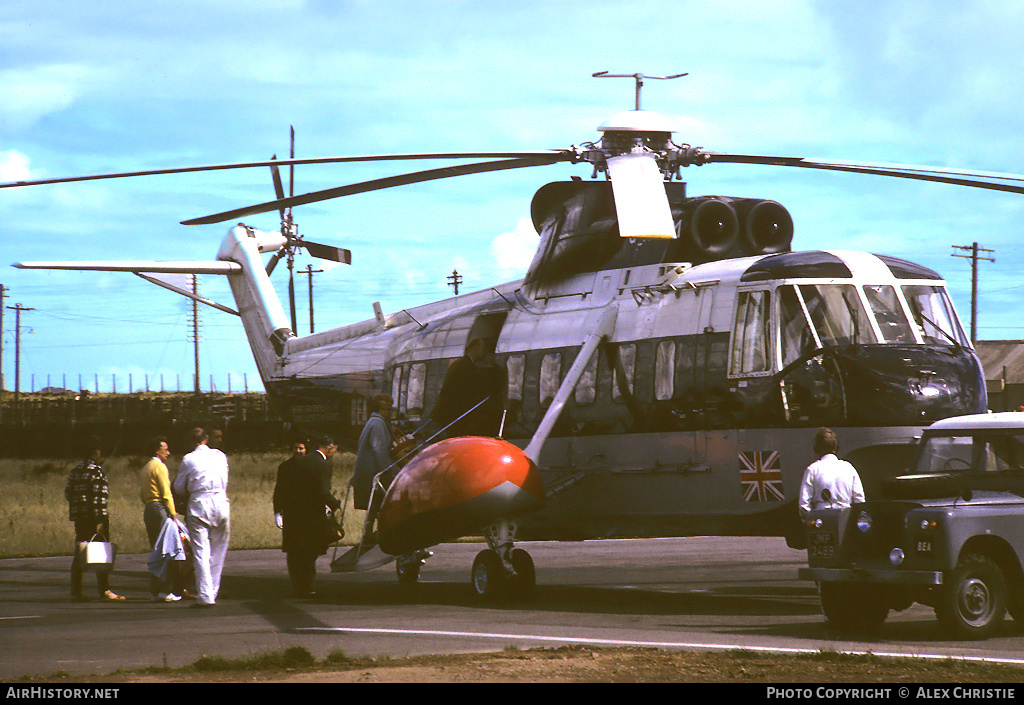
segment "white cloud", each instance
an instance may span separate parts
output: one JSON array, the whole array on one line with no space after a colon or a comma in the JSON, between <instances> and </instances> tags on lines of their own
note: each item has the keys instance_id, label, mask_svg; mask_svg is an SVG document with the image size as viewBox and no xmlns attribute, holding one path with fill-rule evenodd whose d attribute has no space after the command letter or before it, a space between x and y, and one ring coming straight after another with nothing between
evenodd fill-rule
<instances>
[{"instance_id":1,"label":"white cloud","mask_svg":"<svg viewBox=\"0 0 1024 705\"><path fill-rule=\"evenodd\" d=\"M9 150L5 152L0 152L0 182L11 182L16 181L29 180L31 174L29 166L29 159L26 155L14 150Z\"/></svg>"},{"instance_id":2,"label":"white cloud","mask_svg":"<svg viewBox=\"0 0 1024 705\"><path fill-rule=\"evenodd\" d=\"M0 70L0 93L6 97L0 104L0 133L21 130L29 127L45 116L65 110L85 92L90 73L85 67L69 64L59 64L25 69Z\"/></svg>"},{"instance_id":3,"label":"white cloud","mask_svg":"<svg viewBox=\"0 0 1024 705\"><path fill-rule=\"evenodd\" d=\"M497 270L504 276L512 277L523 276L527 269L539 244L539 237L530 219L522 217L512 231L503 233L495 237L491 244L491 249L496 261Z\"/></svg>"}]
</instances>

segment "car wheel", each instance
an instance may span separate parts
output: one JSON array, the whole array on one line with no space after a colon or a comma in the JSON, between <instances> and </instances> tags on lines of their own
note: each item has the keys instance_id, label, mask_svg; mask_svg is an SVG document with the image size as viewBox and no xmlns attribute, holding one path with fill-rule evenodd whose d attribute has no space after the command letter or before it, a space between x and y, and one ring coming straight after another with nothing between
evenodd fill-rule
<instances>
[{"instance_id":1,"label":"car wheel","mask_svg":"<svg viewBox=\"0 0 1024 705\"><path fill-rule=\"evenodd\" d=\"M1007 595L1006 582L1001 570L991 559L979 554L970 554L961 559L948 576L935 607L936 616L945 628L955 637L963 639L983 639L993 634L1003 620L1006 611Z\"/></svg>"}]
</instances>

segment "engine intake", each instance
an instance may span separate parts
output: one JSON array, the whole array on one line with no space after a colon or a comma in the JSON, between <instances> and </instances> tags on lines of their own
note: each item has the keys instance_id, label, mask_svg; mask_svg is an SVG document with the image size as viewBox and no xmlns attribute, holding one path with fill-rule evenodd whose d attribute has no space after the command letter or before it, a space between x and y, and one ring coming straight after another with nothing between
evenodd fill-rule
<instances>
[{"instance_id":1,"label":"engine intake","mask_svg":"<svg viewBox=\"0 0 1024 705\"><path fill-rule=\"evenodd\" d=\"M794 230L793 220L788 211L780 204L772 200L741 199L737 206L741 222L740 241L745 252L751 255L789 252Z\"/></svg>"}]
</instances>

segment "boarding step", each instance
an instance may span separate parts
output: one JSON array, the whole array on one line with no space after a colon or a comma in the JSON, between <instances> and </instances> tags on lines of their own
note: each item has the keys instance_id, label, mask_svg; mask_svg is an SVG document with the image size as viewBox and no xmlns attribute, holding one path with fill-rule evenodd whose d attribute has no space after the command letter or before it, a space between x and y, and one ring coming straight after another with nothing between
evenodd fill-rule
<instances>
[{"instance_id":1,"label":"boarding step","mask_svg":"<svg viewBox=\"0 0 1024 705\"><path fill-rule=\"evenodd\" d=\"M331 561L331 571L335 573L352 572L360 572L377 568L385 565L397 559L397 556L383 552L377 544L371 546L363 545L352 546L347 552Z\"/></svg>"}]
</instances>

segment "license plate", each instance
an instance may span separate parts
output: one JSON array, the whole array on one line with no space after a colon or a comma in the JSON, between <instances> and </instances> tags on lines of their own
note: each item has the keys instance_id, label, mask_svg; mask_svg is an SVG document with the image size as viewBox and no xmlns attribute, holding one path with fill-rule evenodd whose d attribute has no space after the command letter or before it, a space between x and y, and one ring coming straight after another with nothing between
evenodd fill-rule
<instances>
[{"instance_id":1,"label":"license plate","mask_svg":"<svg viewBox=\"0 0 1024 705\"><path fill-rule=\"evenodd\" d=\"M828 558L835 556L835 548L834 535L831 533L811 533L809 536L808 551L810 557Z\"/></svg>"}]
</instances>

